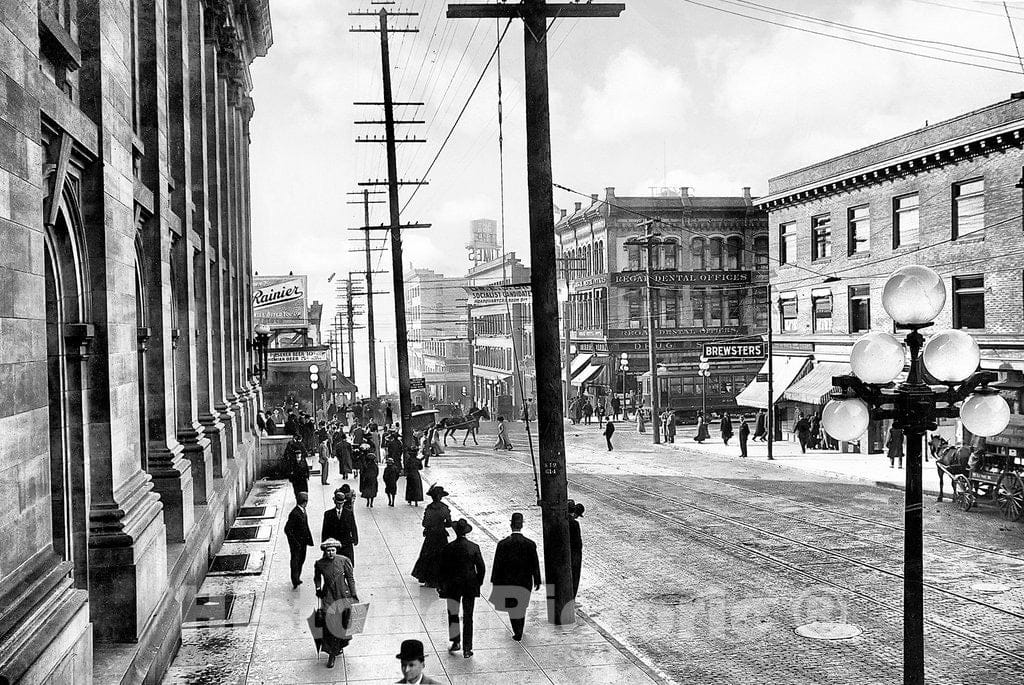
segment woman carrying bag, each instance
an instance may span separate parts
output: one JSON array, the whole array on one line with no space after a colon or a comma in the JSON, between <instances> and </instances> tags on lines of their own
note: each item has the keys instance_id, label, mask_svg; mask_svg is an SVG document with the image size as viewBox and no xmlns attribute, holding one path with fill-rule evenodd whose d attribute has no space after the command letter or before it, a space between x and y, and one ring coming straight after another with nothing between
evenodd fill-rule
<instances>
[{"instance_id":1,"label":"woman carrying bag","mask_svg":"<svg viewBox=\"0 0 1024 685\"><path fill-rule=\"evenodd\" d=\"M352 604L358 601L352 562L345 556L338 554L340 543L334 539L327 539L320 545L325 555L314 565L314 581L319 602L318 614L323 612L323 648L328 654L327 668L333 668L337 657L352 639L346 635Z\"/></svg>"}]
</instances>

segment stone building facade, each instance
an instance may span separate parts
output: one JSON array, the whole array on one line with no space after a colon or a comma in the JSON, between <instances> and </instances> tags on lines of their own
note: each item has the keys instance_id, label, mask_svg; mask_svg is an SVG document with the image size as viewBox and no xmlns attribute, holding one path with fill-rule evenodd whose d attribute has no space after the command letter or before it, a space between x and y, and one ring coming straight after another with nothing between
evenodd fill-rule
<instances>
[{"instance_id":1,"label":"stone building facade","mask_svg":"<svg viewBox=\"0 0 1024 685\"><path fill-rule=\"evenodd\" d=\"M661 234L663 244L653 250L653 305L657 332L656 357L659 366L660 406L691 414L699 409L705 392L709 411L736 408L735 395L753 380L762 362L754 360L714 362L706 386L697 369L703 343L757 341L767 328L768 235L765 212L754 205L747 187L742 195L727 197L696 197L685 187L650 196L620 196L609 186L602 197L594 193L589 202L577 202L571 212L564 211L555 227L563 261L569 355L570 395L583 393L598 401L610 394L635 393L649 403L648 315L645 270L648 258L647 251L626 241L644 233L638 222L655 218L654 232ZM629 363L627 372L619 370L623 353Z\"/></svg>"},{"instance_id":2,"label":"stone building facade","mask_svg":"<svg viewBox=\"0 0 1024 685\"><path fill-rule=\"evenodd\" d=\"M180 622L254 475L254 417L259 393L248 372L252 368L248 129L253 110L248 67L272 42L268 0L22 0L0 3L0 538L0 682L91 682L157 681L180 642Z\"/></svg>"},{"instance_id":3,"label":"stone building facade","mask_svg":"<svg viewBox=\"0 0 1024 685\"><path fill-rule=\"evenodd\" d=\"M882 305L881 292L888 276L903 265L922 264L936 269L946 282L947 302L931 330L966 329L981 345L982 368L999 372L1003 393L1017 415L1023 414L1021 391L1024 387L1024 247L1021 183L1024 155L1024 100L1016 97L774 178L769 181L769 194L758 203L769 212L776 356L806 361L804 379L785 379L778 389L781 426L788 430L797 410L816 411L831 388L831 376L849 372L849 351L858 337L869 330L895 331ZM865 452L884 449L885 425L874 422L865 441L849 447ZM1014 416L1011 431L1021 431L1024 417Z\"/></svg>"}]
</instances>

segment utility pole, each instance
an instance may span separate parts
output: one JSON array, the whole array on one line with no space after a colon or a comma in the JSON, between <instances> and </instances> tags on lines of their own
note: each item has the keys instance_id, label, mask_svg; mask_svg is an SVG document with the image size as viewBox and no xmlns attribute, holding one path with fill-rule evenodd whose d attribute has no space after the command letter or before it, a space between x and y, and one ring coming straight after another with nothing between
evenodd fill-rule
<instances>
[{"instance_id":1,"label":"utility pole","mask_svg":"<svg viewBox=\"0 0 1024 685\"><path fill-rule=\"evenodd\" d=\"M383 273L374 271L371 262L371 256L374 251L380 251L371 248L370 239L370 204L385 204L384 200L371 200L370 195L383 194L383 191L373 191L365 188L357 193L347 193L351 195L362 195L362 202L350 202L346 204L362 204L364 208L363 238L365 257L365 273L367 296L368 365L369 369L369 386L370 398L375 401L377 397L376 347L374 307L373 273Z\"/></svg>"},{"instance_id":2,"label":"utility pole","mask_svg":"<svg viewBox=\"0 0 1024 685\"><path fill-rule=\"evenodd\" d=\"M398 367L401 426L403 443L408 447L413 445L412 430L410 424L412 407L409 374L408 336L404 294L404 274L401 230L408 228L427 228L430 224L400 224L399 185L424 185L425 181L403 181L398 178L396 144L401 143L424 143L425 139L406 137L400 140L396 139L395 126L405 124L420 124L424 122L415 120L395 121L394 106L419 105L423 103L396 102L393 98L388 37L389 33L417 33L418 29L407 27L388 29L388 16L419 16L414 12L389 12L383 7L378 13L368 12L349 12L350 16L379 16L379 28L366 29L359 27L351 28L351 32L380 32L382 78L383 82L383 103L355 103L359 105L382 105L384 110L384 121L374 120L355 122L359 124L377 125L384 124L385 137L356 138L356 142L384 143L386 147L387 169L387 180L362 182L360 186L387 185L390 225L378 227L388 231L391 242L393 291L395 308L396 352Z\"/></svg>"},{"instance_id":3,"label":"utility pole","mask_svg":"<svg viewBox=\"0 0 1024 685\"><path fill-rule=\"evenodd\" d=\"M617 17L625 7L621 4L548 4L543 0L524 0L519 3L495 4L453 4L448 7L447 18L522 18L524 23L525 90L527 165L532 276L531 285L534 316L535 363L538 388L538 426L545 567L549 589L548 621L555 624L575 623L575 606L572 583L567 502L567 482L560 366L557 280L554 225L547 53L547 27L550 18Z\"/></svg>"},{"instance_id":4,"label":"utility pole","mask_svg":"<svg viewBox=\"0 0 1024 685\"><path fill-rule=\"evenodd\" d=\"M644 235L625 240L624 245L635 245L644 249L646 256L645 276L646 288L648 360L650 370L651 394L651 419L654 444L660 444L661 440L660 430L659 383L657 369L657 342L656 321L652 283L652 253L656 246L661 244L661 236L653 231L654 220L649 220L638 223L645 229Z\"/></svg>"},{"instance_id":5,"label":"utility pole","mask_svg":"<svg viewBox=\"0 0 1024 685\"><path fill-rule=\"evenodd\" d=\"M476 402L474 373L475 355L475 332L472 317L472 304L467 297L467 330L468 352L468 372L469 380L468 393L471 409Z\"/></svg>"}]
</instances>

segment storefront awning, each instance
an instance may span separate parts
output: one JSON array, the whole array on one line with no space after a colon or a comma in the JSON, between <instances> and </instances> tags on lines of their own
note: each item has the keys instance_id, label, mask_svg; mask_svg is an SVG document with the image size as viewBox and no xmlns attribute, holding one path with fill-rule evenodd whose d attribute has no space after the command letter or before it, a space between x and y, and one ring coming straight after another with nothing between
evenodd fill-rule
<instances>
[{"instance_id":1,"label":"storefront awning","mask_svg":"<svg viewBox=\"0 0 1024 685\"><path fill-rule=\"evenodd\" d=\"M346 377L338 376L333 382L333 387L330 380L327 381L327 388L329 389L333 388L334 391L342 393L353 393L358 392L358 387Z\"/></svg>"},{"instance_id":2,"label":"storefront awning","mask_svg":"<svg viewBox=\"0 0 1024 685\"><path fill-rule=\"evenodd\" d=\"M570 364L570 377L573 378L585 369L588 365L590 361L594 358L595 354L577 354L572 360Z\"/></svg>"},{"instance_id":3,"label":"storefront awning","mask_svg":"<svg viewBox=\"0 0 1024 685\"><path fill-rule=\"evenodd\" d=\"M782 395L782 399L814 405L822 404L829 401L833 385L833 376L850 374L851 370L848 364L837 362L818 362L811 371L791 385Z\"/></svg>"},{"instance_id":4,"label":"storefront awning","mask_svg":"<svg viewBox=\"0 0 1024 685\"><path fill-rule=\"evenodd\" d=\"M772 404L778 401L795 380L805 373L811 363L807 357L800 357L773 355L772 362L774 375L772 393ZM755 380L736 396L736 401L739 406L768 409L768 360L762 366Z\"/></svg>"},{"instance_id":5,"label":"storefront awning","mask_svg":"<svg viewBox=\"0 0 1024 685\"><path fill-rule=\"evenodd\" d=\"M572 379L572 384L576 386L581 386L586 383L591 381L607 367L601 366L587 365L577 376Z\"/></svg>"},{"instance_id":6,"label":"storefront awning","mask_svg":"<svg viewBox=\"0 0 1024 685\"><path fill-rule=\"evenodd\" d=\"M511 378L512 376L511 372L498 372L478 367L475 367L473 373L474 377L490 380L496 380L503 381Z\"/></svg>"}]
</instances>

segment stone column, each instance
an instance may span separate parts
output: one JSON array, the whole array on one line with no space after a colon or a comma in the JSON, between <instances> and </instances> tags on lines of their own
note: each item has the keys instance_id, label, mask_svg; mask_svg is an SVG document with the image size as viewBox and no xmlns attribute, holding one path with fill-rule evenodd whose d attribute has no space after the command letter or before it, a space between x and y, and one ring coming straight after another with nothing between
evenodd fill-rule
<instances>
[{"instance_id":1,"label":"stone column","mask_svg":"<svg viewBox=\"0 0 1024 685\"><path fill-rule=\"evenodd\" d=\"M230 403L227 388L227 356L224 302L225 285L221 266L224 244L222 222L222 206L224 199L221 189L222 168L225 163L221 153L221 141L223 134L221 100L219 96L220 71L217 30L218 16L207 8L204 25L205 85L205 104L207 178L206 191L208 262L209 283L208 302L212 365L211 398L217 417L224 427L224 459L234 459L238 428L237 416Z\"/></svg>"},{"instance_id":2,"label":"stone column","mask_svg":"<svg viewBox=\"0 0 1024 685\"><path fill-rule=\"evenodd\" d=\"M245 254L249 247L244 237L244 224L247 219L243 201L243 189L247 181L242 164L243 148L245 144L242 122L243 93L237 77L232 89L233 99L231 110L231 139L233 178L233 239L235 247L232 254L232 261L234 292L234 310L236 329L239 333L236 350L236 387L245 411L245 438L253 433L255 426L255 394L250 381L248 351L250 346L245 342L252 335L245 314L249 307L244 288L247 272Z\"/></svg>"},{"instance_id":3,"label":"stone column","mask_svg":"<svg viewBox=\"0 0 1024 685\"><path fill-rule=\"evenodd\" d=\"M223 462L227 451L225 429L217 414L214 376L214 353L212 340L213 303L217 301L211 294L210 260L215 251L211 249L210 209L207 191L210 177L207 143L210 134L207 124L207 90L209 75L207 60L205 25L205 5L201 0L187 0L187 43L190 134L192 225L198 239L193 256L195 335L194 342L195 350L197 418L211 444L211 470L214 478L223 478Z\"/></svg>"},{"instance_id":4,"label":"stone column","mask_svg":"<svg viewBox=\"0 0 1024 685\"><path fill-rule=\"evenodd\" d=\"M89 304L95 335L87 361L88 384L83 390L83 404L87 408L85 438L90 455L89 588L91 618L96 639L102 642L128 642L138 639L166 587L166 542L161 500L153 493L150 475L142 471L139 461L138 372L136 355L135 274L132 246L135 234L132 206L132 173L131 74L127 50L112 50L110 46L123 46L132 29L125 3L114 0L99 0L92 11L79 13L79 40L83 63L80 72L81 108L98 126L102 160L88 169L83 180L83 215L88 255Z\"/></svg>"},{"instance_id":5,"label":"stone column","mask_svg":"<svg viewBox=\"0 0 1024 685\"><path fill-rule=\"evenodd\" d=\"M170 171L174 182L171 205L176 216L180 217L182 238L174 244L175 282L173 288L179 335L174 364L177 405L177 436L192 467L194 504L206 504L213 491L213 467L211 443L199 419L197 386L200 366L198 358L200 339L198 320L205 315L196 311L196 280L194 254L202 249L203 238L195 229L194 223L192 138L188 0L167 0L167 25L169 148Z\"/></svg>"},{"instance_id":6,"label":"stone column","mask_svg":"<svg viewBox=\"0 0 1024 685\"><path fill-rule=\"evenodd\" d=\"M163 0L142 0L138 5L138 18L139 84L141 137L146 149L142 162L141 179L153 196L153 213L142 227L143 255L143 277L146 285L147 309L152 335L146 357L147 431L149 438L147 453L148 470L153 477L154 487L164 503L164 516L169 540L180 542L188 537L194 522L191 464L184 454L184 447L178 440L177 392L175 356L180 346L181 322L177 317L175 302L179 293L175 293L171 272L172 233L176 242L183 242L180 217L172 212L170 188L174 187L169 161L168 76L162 67L167 51L167 31ZM175 248L179 252L187 246Z\"/></svg>"}]
</instances>

